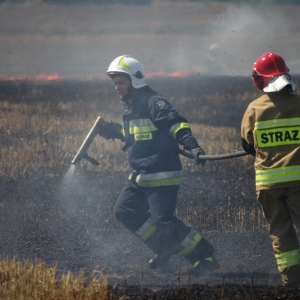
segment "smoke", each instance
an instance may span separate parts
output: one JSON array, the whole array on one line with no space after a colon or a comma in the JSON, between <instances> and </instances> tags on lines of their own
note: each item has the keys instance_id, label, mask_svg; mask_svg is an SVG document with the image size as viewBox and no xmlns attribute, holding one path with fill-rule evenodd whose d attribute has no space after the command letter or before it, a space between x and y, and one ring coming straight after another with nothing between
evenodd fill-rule
<instances>
[{"instance_id":1,"label":"smoke","mask_svg":"<svg viewBox=\"0 0 300 300\"><path fill-rule=\"evenodd\" d=\"M142 62L147 72L177 72L225 75L248 75L256 58L266 51L273 51L282 55L292 71L299 67L299 60L297 56L300 40L295 34L300 26L298 17L300 6L261 6L233 5L218 3L197 3L158 1L149 6L128 6L116 5L98 6L70 5L66 6L46 4L39 1L27 1L22 4L0 3L0 38L2 49L0 56L0 78L18 77L23 78L41 78L41 74L46 78L54 74L57 79L75 79L102 78L110 62L116 57L123 54L131 54Z\"/></svg>"},{"instance_id":2,"label":"smoke","mask_svg":"<svg viewBox=\"0 0 300 300\"><path fill-rule=\"evenodd\" d=\"M290 17L286 17L283 10L276 7L257 7L245 5L230 5L218 14L213 16L214 18L209 27L202 28L203 34L200 34L196 37L187 36L179 39L176 46L172 51L166 64L171 65L174 57L176 57L176 68L181 69L189 67L198 69L199 73L219 75L249 75L254 61L266 51L273 51L285 57L289 67L297 72L297 66L299 66L299 58L297 61L297 50L300 40L295 38L292 33L296 22Z\"/></svg>"}]
</instances>

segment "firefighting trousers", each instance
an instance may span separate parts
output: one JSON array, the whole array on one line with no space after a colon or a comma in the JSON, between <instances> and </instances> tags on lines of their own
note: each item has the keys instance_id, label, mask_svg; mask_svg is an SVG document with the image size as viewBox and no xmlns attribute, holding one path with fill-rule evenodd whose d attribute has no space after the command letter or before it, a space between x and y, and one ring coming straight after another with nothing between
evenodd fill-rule
<instances>
[{"instance_id":1,"label":"firefighting trousers","mask_svg":"<svg viewBox=\"0 0 300 300\"><path fill-rule=\"evenodd\" d=\"M210 243L196 231L186 225L174 215L175 211L179 186L165 186L146 188L141 188L131 181L127 181L119 196L114 209L114 213L117 219L151 249L156 254L161 254L174 248L174 253L180 253L192 263L194 263L209 256L213 253L214 249Z\"/></svg>"},{"instance_id":2,"label":"firefighting trousers","mask_svg":"<svg viewBox=\"0 0 300 300\"><path fill-rule=\"evenodd\" d=\"M264 212L265 217L269 225L269 233L272 240L273 251L275 256L278 267L282 277L283 283L287 284L300 283L300 253L299 244L295 229L296 226L300 230L300 187L294 187L292 188L286 188L257 191L257 197L261 204Z\"/></svg>"}]
</instances>

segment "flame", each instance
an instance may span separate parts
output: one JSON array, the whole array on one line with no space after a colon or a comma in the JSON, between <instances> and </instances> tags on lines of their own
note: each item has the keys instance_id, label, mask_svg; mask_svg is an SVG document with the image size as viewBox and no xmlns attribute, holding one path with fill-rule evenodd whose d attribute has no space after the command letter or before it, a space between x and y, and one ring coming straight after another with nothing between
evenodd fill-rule
<instances>
[{"instance_id":1,"label":"flame","mask_svg":"<svg viewBox=\"0 0 300 300\"><path fill-rule=\"evenodd\" d=\"M11 76L7 77L0 75L0 80L17 81L29 80L44 81L57 81L62 80L65 78L57 73L57 72L52 74L42 73L34 77L27 75L23 75Z\"/></svg>"},{"instance_id":2,"label":"flame","mask_svg":"<svg viewBox=\"0 0 300 300\"><path fill-rule=\"evenodd\" d=\"M50 75L44 72L35 76L25 75L20 75L7 77L0 74L0 80L19 81L25 80L44 81L61 81L65 79L63 76L59 75L58 71ZM146 72L146 78L155 77L163 77L178 78L190 76L198 74L199 76L199 70L193 69L187 69L189 70L184 70L174 71L170 72L161 70L160 71L150 72ZM99 79L99 76L91 75L80 79L78 80L90 81L94 80ZM101 75L100 78L102 78Z\"/></svg>"},{"instance_id":3,"label":"flame","mask_svg":"<svg viewBox=\"0 0 300 300\"><path fill-rule=\"evenodd\" d=\"M24 75L20 75L16 76L11 76L7 79L10 81L19 81L28 79L28 76Z\"/></svg>"},{"instance_id":4,"label":"flame","mask_svg":"<svg viewBox=\"0 0 300 300\"><path fill-rule=\"evenodd\" d=\"M159 76L164 77L184 77L194 75L198 73L197 71L193 70L181 70L183 71L178 71L168 72L164 71L150 72L146 72L146 78Z\"/></svg>"},{"instance_id":5,"label":"flame","mask_svg":"<svg viewBox=\"0 0 300 300\"><path fill-rule=\"evenodd\" d=\"M63 76L62 76L57 73L51 74L49 75L45 73L42 73L38 75L35 78L35 80L40 81L53 81L62 80L64 79Z\"/></svg>"}]
</instances>

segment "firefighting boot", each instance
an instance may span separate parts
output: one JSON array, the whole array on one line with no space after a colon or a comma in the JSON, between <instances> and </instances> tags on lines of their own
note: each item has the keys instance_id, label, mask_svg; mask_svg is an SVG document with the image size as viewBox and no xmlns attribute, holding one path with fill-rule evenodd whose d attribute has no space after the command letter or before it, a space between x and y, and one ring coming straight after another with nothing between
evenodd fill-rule
<instances>
[{"instance_id":1,"label":"firefighting boot","mask_svg":"<svg viewBox=\"0 0 300 300\"><path fill-rule=\"evenodd\" d=\"M283 286L288 287L296 287L296 286L300 287L300 264L298 264L280 270L282 281Z\"/></svg>"},{"instance_id":2,"label":"firefighting boot","mask_svg":"<svg viewBox=\"0 0 300 300\"><path fill-rule=\"evenodd\" d=\"M218 269L219 268L219 264L214 255L211 255L211 256L199 261L196 261L193 265L193 267L188 270L187 273L193 276L199 277L207 275L212 272Z\"/></svg>"},{"instance_id":3,"label":"firefighting boot","mask_svg":"<svg viewBox=\"0 0 300 300\"><path fill-rule=\"evenodd\" d=\"M183 240L190 230L190 228L186 227L182 221L174 217L173 221L169 224L162 227L158 228L156 237L155 241L155 234L152 240L158 245L157 251L153 252L157 255L149 261L149 267L153 269L160 267L166 264L172 255L178 253L180 249L179 248L179 243Z\"/></svg>"},{"instance_id":4,"label":"firefighting boot","mask_svg":"<svg viewBox=\"0 0 300 300\"><path fill-rule=\"evenodd\" d=\"M149 261L149 267L153 269L160 267L161 267L167 263L171 257L172 255L176 253L175 249L168 249L163 252L164 253L157 254L151 259Z\"/></svg>"}]
</instances>

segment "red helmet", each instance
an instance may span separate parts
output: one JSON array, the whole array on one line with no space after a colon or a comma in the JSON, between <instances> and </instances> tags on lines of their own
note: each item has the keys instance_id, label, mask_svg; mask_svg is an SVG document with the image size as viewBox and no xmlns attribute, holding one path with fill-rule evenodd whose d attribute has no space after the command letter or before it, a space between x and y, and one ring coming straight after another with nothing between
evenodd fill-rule
<instances>
[{"instance_id":1,"label":"red helmet","mask_svg":"<svg viewBox=\"0 0 300 300\"><path fill-rule=\"evenodd\" d=\"M283 58L277 54L270 52L265 52L264 54L255 61L252 71L252 80L258 89L261 91L263 90L269 80L273 77L279 75L288 74L289 76L289 70L287 67Z\"/></svg>"}]
</instances>

